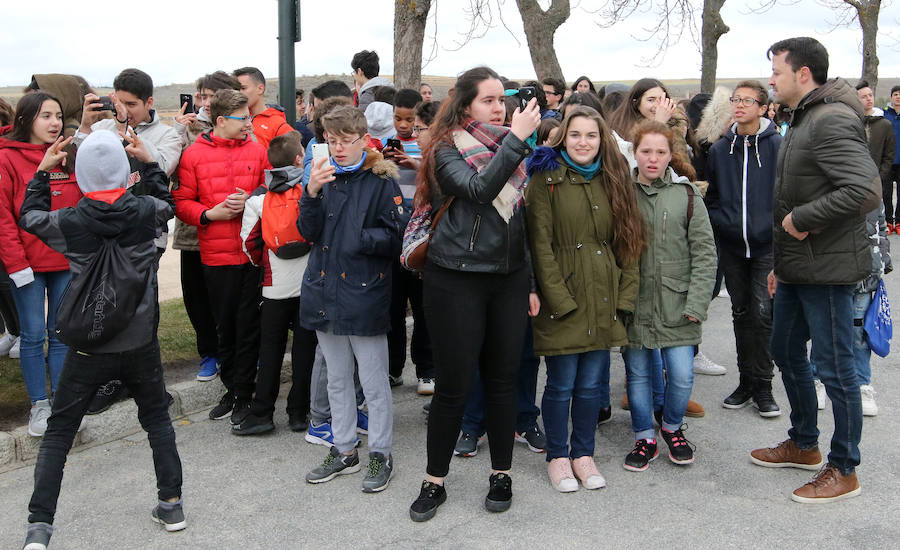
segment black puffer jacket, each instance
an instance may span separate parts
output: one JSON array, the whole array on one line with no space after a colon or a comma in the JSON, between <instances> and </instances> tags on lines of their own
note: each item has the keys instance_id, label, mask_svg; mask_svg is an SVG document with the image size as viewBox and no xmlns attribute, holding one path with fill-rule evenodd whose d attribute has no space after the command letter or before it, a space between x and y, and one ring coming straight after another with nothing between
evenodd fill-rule
<instances>
[{"instance_id":1,"label":"black puffer jacket","mask_svg":"<svg viewBox=\"0 0 900 550\"><path fill-rule=\"evenodd\" d=\"M531 148L510 132L506 136L489 165L480 173L470 166L455 147L449 144L435 150L435 176L440 192L432 196L432 207L437 211L448 196L455 196L454 201L438 224L428 250L428 263L452 270L508 274L530 264L524 208L520 206L507 224L491 204L521 162L531 153Z\"/></svg>"},{"instance_id":2,"label":"black puffer jacket","mask_svg":"<svg viewBox=\"0 0 900 550\"><path fill-rule=\"evenodd\" d=\"M878 171L870 156L862 122L863 110L855 91L845 80L839 78L828 81L803 97L793 114L789 129L779 152L777 165L774 201L774 222L775 274L780 282L804 284L855 284L869 275L872 267L871 245L866 231L866 215L877 207L881 200L881 184ZM783 217L792 212L793 225L801 232L810 232L805 240L796 240L782 228Z\"/></svg>"}]
</instances>

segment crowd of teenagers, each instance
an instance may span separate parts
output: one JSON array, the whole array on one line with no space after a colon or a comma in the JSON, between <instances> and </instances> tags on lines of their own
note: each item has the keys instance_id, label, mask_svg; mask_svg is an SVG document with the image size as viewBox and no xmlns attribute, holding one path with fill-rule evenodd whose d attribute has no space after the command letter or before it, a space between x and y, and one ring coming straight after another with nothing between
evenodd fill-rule
<instances>
[{"instance_id":1,"label":"crowd of teenagers","mask_svg":"<svg viewBox=\"0 0 900 550\"><path fill-rule=\"evenodd\" d=\"M296 96L299 121L289 125L280 106L265 104L265 77L254 67L205 74L172 121L162 121L154 106L152 79L138 68L121 71L108 98L97 96L82 77L36 74L15 108L0 102L0 257L3 267L3 353L18 356L32 405L28 433L43 437L36 465L25 549L44 549L49 542L65 461L85 414L102 412L125 394L133 397L153 452L159 500L150 517L170 531L183 530L182 473L159 356L157 271L173 216L172 248L179 250L184 307L196 332L200 382L220 377L226 391L208 417L230 420L230 433L246 437L271 431L289 334L292 381L286 403L289 428L329 451L305 476L314 485L362 470L359 433L368 435L362 492L386 490L394 472L392 387L402 385L411 311L410 354L427 419L427 466L409 517L426 522L444 501L451 456L473 457L487 434L491 466L485 509L503 513L512 503L511 461L516 440L546 457L548 481L560 493L606 486L594 460L596 427L610 421L610 352L622 353L635 447L622 450L626 470L644 472L664 447L672 464L691 465L696 448L685 436L684 417L705 414L691 398L695 374L725 374L699 351L706 312L723 279L731 304L740 383L721 403L730 410L753 404L764 419L782 414L771 388L777 363L790 405L790 437L775 447L753 450L749 460L760 466L818 470L813 480L791 493L797 502L825 502L860 494L856 473L863 415L877 414L869 367L871 332L863 323L883 275L891 270L887 233L900 230L900 204L893 208L893 182L900 178L900 87L891 90L891 105L880 111L868 84L827 78L828 52L813 38L792 38L773 44L765 54L773 62L769 87L751 80L679 101L655 78L597 88L590 79L511 82L484 66L464 71L440 103L429 85L400 90L380 74L378 54L364 50L352 57L353 86L332 79ZM130 315L104 340L79 340L57 311L110 254L119 258L115 284L130 285ZM819 452L816 414L830 398L836 425L827 458ZM547 377L539 408L536 403L539 358L544 356Z\"/></svg>"}]
</instances>

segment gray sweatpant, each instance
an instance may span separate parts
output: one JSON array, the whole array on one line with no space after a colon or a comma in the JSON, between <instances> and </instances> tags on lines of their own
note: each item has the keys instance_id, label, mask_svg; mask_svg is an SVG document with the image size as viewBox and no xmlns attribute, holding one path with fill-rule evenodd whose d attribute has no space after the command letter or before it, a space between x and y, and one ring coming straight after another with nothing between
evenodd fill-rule
<instances>
[{"instance_id":1,"label":"gray sweatpant","mask_svg":"<svg viewBox=\"0 0 900 550\"><path fill-rule=\"evenodd\" d=\"M342 453L350 452L356 447L357 403L354 381L354 372L358 363L359 380L366 398L369 416L368 437L369 451L389 455L392 447L393 416L392 399L388 376L388 345L386 335L370 336L335 335L329 331L317 331L318 341L327 364L328 396L331 407L334 446Z\"/></svg>"},{"instance_id":2,"label":"gray sweatpant","mask_svg":"<svg viewBox=\"0 0 900 550\"><path fill-rule=\"evenodd\" d=\"M330 422L331 418L331 410L329 402L327 387L327 366L320 346L318 344L315 351L315 357L311 380L310 393L310 423L316 425L326 422ZM361 407L364 402L364 395L359 381L358 376L354 375L354 380L357 406Z\"/></svg>"}]
</instances>

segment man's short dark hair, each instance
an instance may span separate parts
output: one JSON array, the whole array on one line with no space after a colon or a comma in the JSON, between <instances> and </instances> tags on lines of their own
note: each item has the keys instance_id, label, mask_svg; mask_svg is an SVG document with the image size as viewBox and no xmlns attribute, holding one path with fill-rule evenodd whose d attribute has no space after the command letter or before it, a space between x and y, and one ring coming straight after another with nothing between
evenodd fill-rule
<instances>
[{"instance_id":1,"label":"man's short dark hair","mask_svg":"<svg viewBox=\"0 0 900 550\"><path fill-rule=\"evenodd\" d=\"M771 60L773 56L786 52L785 62L789 64L795 73L805 66L809 68L814 84L823 85L827 79L829 64L829 58L827 50L818 40L810 37L794 37L774 43L767 52L767 58Z\"/></svg>"},{"instance_id":2,"label":"man's short dark hair","mask_svg":"<svg viewBox=\"0 0 900 550\"><path fill-rule=\"evenodd\" d=\"M378 76L380 69L379 59L378 54L374 51L363 50L355 54L351 61L351 68L355 73L360 68L366 77L370 79Z\"/></svg>"},{"instance_id":3,"label":"man's short dark hair","mask_svg":"<svg viewBox=\"0 0 900 550\"><path fill-rule=\"evenodd\" d=\"M311 94L316 98L322 101L332 97L337 97L339 96L351 98L353 97L351 90L347 84L338 80L329 80L317 86L311 90Z\"/></svg>"},{"instance_id":4,"label":"man's short dark hair","mask_svg":"<svg viewBox=\"0 0 900 550\"><path fill-rule=\"evenodd\" d=\"M566 87L564 82L558 79L551 77L547 77L541 80L542 85L552 86L555 92L561 96L564 94ZM562 100L560 97L560 104Z\"/></svg>"},{"instance_id":5,"label":"man's short dark hair","mask_svg":"<svg viewBox=\"0 0 900 550\"><path fill-rule=\"evenodd\" d=\"M734 88L735 92L739 88L744 88L753 90L760 106L766 106L769 97L767 88L762 85L759 81L753 80L742 80Z\"/></svg>"},{"instance_id":6,"label":"man's short dark hair","mask_svg":"<svg viewBox=\"0 0 900 550\"><path fill-rule=\"evenodd\" d=\"M128 68L119 73L113 83L114 90L119 91L125 91L134 95L144 102L148 101L153 94L153 83L151 78L147 73L135 68Z\"/></svg>"},{"instance_id":7,"label":"man's short dark hair","mask_svg":"<svg viewBox=\"0 0 900 550\"><path fill-rule=\"evenodd\" d=\"M220 70L213 73L205 75L197 80L197 90L201 91L204 89L208 89L214 92L223 89L229 89L240 90L240 84L236 77Z\"/></svg>"},{"instance_id":8,"label":"man's short dark hair","mask_svg":"<svg viewBox=\"0 0 900 550\"><path fill-rule=\"evenodd\" d=\"M280 168L293 165L296 157L303 154L303 148L301 142L302 137L300 133L295 130L276 137L272 139L268 146L267 155L269 163L275 168Z\"/></svg>"},{"instance_id":9,"label":"man's short dark hair","mask_svg":"<svg viewBox=\"0 0 900 550\"><path fill-rule=\"evenodd\" d=\"M303 89L297 89L296 92L296 98L302 99L304 98L305 90Z\"/></svg>"},{"instance_id":10,"label":"man's short dark hair","mask_svg":"<svg viewBox=\"0 0 900 550\"><path fill-rule=\"evenodd\" d=\"M383 102L394 106L395 96L395 89L390 86L377 86L372 88L373 92L373 102Z\"/></svg>"},{"instance_id":11,"label":"man's short dark hair","mask_svg":"<svg viewBox=\"0 0 900 550\"><path fill-rule=\"evenodd\" d=\"M867 80L861 80L856 84L855 89L858 91L864 88L869 88L871 87L868 82Z\"/></svg>"},{"instance_id":12,"label":"man's short dark hair","mask_svg":"<svg viewBox=\"0 0 900 550\"><path fill-rule=\"evenodd\" d=\"M394 106L398 108L404 108L415 109L417 105L423 101L421 94L417 90L406 88L397 91L394 97Z\"/></svg>"},{"instance_id":13,"label":"man's short dark hair","mask_svg":"<svg viewBox=\"0 0 900 550\"><path fill-rule=\"evenodd\" d=\"M264 75L257 67L249 67L244 67L234 70L232 74L236 78L244 75L248 76L257 84L262 84L265 88L266 82Z\"/></svg>"},{"instance_id":14,"label":"man's short dark hair","mask_svg":"<svg viewBox=\"0 0 900 550\"><path fill-rule=\"evenodd\" d=\"M223 89L216 92L210 103L210 117L214 125L219 116L228 116L240 109L247 106L249 101L248 97L239 91L228 89Z\"/></svg>"},{"instance_id":15,"label":"man's short dark hair","mask_svg":"<svg viewBox=\"0 0 900 550\"><path fill-rule=\"evenodd\" d=\"M535 90L535 96L537 99L537 103L540 110L542 113L548 109L546 95L543 89L542 83L537 81L529 81L525 83L525 86L532 86Z\"/></svg>"},{"instance_id":16,"label":"man's short dark hair","mask_svg":"<svg viewBox=\"0 0 900 550\"><path fill-rule=\"evenodd\" d=\"M900 92L900 85L896 85L891 88L890 93L892 95L897 92Z\"/></svg>"}]
</instances>

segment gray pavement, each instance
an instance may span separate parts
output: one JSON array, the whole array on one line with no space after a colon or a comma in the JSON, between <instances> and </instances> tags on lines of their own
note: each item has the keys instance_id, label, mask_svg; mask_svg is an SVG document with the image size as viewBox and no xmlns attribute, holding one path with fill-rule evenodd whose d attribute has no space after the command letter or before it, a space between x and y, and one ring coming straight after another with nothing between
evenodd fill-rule
<instances>
[{"instance_id":1,"label":"gray pavement","mask_svg":"<svg viewBox=\"0 0 900 550\"><path fill-rule=\"evenodd\" d=\"M601 490L559 495L548 484L544 458L517 443L512 473L515 499L509 513L494 515L482 508L490 466L487 444L475 458L453 460L447 482L448 500L432 521L417 525L408 519L408 506L417 494L425 466L425 421L421 408L424 401L409 383L394 390L396 475L385 493L363 494L360 490L362 472L313 487L302 477L324 457L326 448L305 443L303 435L289 432L280 402L274 434L253 438L231 437L227 421L210 421L202 412L175 423L184 470L184 503L189 527L171 535L148 519L156 498L150 449L142 433L77 452L69 456L51 548L64 549L107 548L152 549L167 548L226 549L350 547L449 548L569 547L640 548L655 546L701 548L892 548L900 535L900 486L893 461L897 457L898 369L893 358L873 358L874 385L878 392L879 417L865 419L860 472L861 497L828 505L799 505L788 500L791 491L811 478L811 471L764 469L750 464L747 451L784 440L788 426L787 401L778 377L775 395L786 414L776 419L761 419L752 407L736 411L721 409L720 402L737 384L728 299L716 299L705 327L704 353L730 368L722 377L697 376L693 397L708 410L704 419L688 419L687 437L698 447L694 465L677 468L662 455L644 474L624 471L622 461L632 445L629 414L616 406L624 391L621 359L614 353L612 381L613 420L598 431L595 458L609 485ZM0 548L21 548L32 486L33 464L0 475ZM832 427L830 406L820 416L821 442L826 450ZM414 372L410 364L404 376L410 383ZM900 305L900 292L893 292L894 303Z\"/></svg>"}]
</instances>

